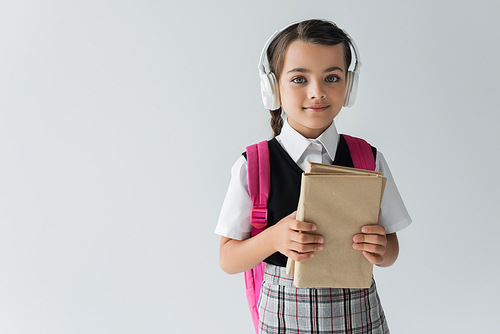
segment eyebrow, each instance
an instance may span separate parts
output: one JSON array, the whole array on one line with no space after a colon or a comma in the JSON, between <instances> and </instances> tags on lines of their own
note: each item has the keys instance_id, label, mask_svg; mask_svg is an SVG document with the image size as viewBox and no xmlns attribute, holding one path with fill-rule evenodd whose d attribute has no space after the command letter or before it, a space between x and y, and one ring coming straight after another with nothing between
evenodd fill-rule
<instances>
[{"instance_id":1,"label":"eyebrow","mask_svg":"<svg viewBox=\"0 0 500 334\"><path fill-rule=\"evenodd\" d=\"M290 70L286 73L297 72L306 73L310 73L311 71L307 69L303 68L295 68ZM337 71L345 72L340 67L334 66L333 67L327 68L324 72L324 73L336 71L339 70Z\"/></svg>"}]
</instances>

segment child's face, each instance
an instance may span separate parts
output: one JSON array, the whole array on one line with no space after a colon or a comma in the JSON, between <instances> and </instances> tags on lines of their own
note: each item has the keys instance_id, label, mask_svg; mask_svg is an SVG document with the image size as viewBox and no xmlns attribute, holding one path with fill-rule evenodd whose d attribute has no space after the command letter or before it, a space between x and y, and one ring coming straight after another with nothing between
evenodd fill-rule
<instances>
[{"instance_id":1,"label":"child's face","mask_svg":"<svg viewBox=\"0 0 500 334\"><path fill-rule=\"evenodd\" d=\"M342 44L330 46L306 43L296 40L290 44L285 53L284 65L279 80L279 87L281 103L290 124L293 128L307 138L316 138L329 127L342 108L346 86L346 71Z\"/></svg>"}]
</instances>

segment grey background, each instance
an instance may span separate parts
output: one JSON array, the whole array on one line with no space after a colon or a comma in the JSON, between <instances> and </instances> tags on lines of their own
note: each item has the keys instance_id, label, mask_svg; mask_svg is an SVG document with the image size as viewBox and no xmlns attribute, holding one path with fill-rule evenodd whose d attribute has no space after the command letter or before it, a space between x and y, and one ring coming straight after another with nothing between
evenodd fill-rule
<instances>
[{"instance_id":1,"label":"grey background","mask_svg":"<svg viewBox=\"0 0 500 334\"><path fill-rule=\"evenodd\" d=\"M213 232L230 176L230 167L247 145L270 137L269 115L261 106L257 65L262 46L272 33L292 21L316 17L332 20L351 34L360 49L363 62L357 103L353 108L342 111L337 120L338 131L364 137L380 149L387 158L414 223L399 234L401 249L399 261L391 268L375 269L379 291L393 333L473 333L494 332L498 313L498 192L498 124L499 30L496 23L500 5L490 1L325 1L1 1L0 9L0 333L253 333L247 308L242 275L228 276L218 268L218 237Z\"/></svg>"}]
</instances>

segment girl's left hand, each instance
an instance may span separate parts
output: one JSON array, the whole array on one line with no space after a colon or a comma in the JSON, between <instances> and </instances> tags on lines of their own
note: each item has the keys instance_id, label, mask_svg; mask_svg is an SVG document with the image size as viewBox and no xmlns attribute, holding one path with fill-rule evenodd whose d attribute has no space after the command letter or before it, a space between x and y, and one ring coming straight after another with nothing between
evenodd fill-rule
<instances>
[{"instance_id":1,"label":"girl's left hand","mask_svg":"<svg viewBox=\"0 0 500 334\"><path fill-rule=\"evenodd\" d=\"M362 234L358 234L353 237L353 247L354 249L363 251L363 255L365 256L367 260L373 264L377 265L381 264L384 260L385 252L386 254L387 238L386 231L384 227L380 225L367 225L363 226L361 230Z\"/></svg>"}]
</instances>

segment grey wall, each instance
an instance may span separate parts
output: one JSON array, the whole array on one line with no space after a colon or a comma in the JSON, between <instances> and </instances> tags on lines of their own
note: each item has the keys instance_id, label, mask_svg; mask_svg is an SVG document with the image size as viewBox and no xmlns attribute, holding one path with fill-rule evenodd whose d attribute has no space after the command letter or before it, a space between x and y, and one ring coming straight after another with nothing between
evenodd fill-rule
<instances>
[{"instance_id":1,"label":"grey wall","mask_svg":"<svg viewBox=\"0 0 500 334\"><path fill-rule=\"evenodd\" d=\"M494 332L494 317L499 313L497 284L498 276L497 237L500 232L497 213L499 180L497 148L499 116L497 107L499 32L496 22L499 6L488 0L467 1L233 1L1 1L0 12L0 333L253 333L246 303L242 275L228 276L218 268L218 237L213 232L229 179L231 165L247 145L270 137L268 114L261 106L257 65L262 46L274 31L293 21L315 17L333 20L353 36L361 52L363 63L357 103L337 116L338 131L366 138L385 154L414 222L399 234L401 249L399 261L391 268L375 269L380 294L393 333L471 333Z\"/></svg>"}]
</instances>

